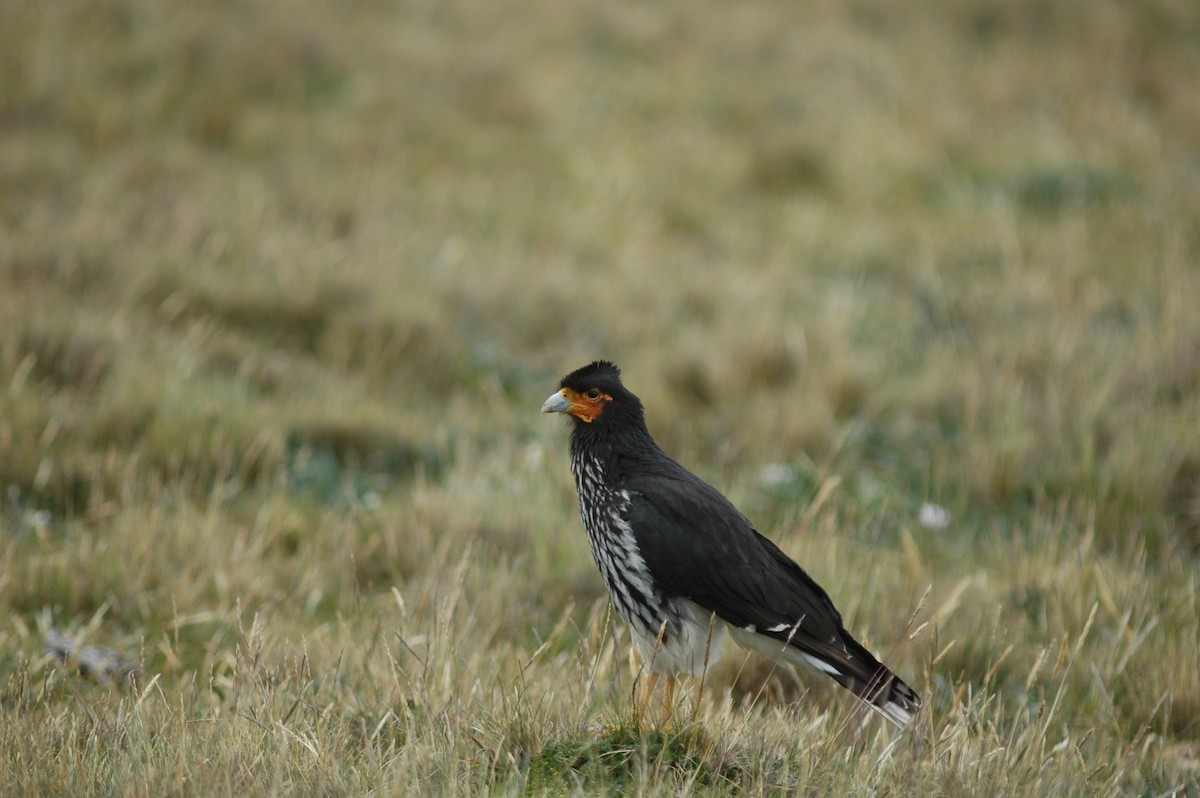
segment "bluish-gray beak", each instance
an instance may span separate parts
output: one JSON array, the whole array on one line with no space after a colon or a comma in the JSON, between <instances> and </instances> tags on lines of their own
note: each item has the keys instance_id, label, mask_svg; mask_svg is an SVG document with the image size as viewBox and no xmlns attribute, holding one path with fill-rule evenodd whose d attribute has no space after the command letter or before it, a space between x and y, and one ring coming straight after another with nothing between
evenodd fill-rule
<instances>
[{"instance_id":1,"label":"bluish-gray beak","mask_svg":"<svg viewBox=\"0 0 1200 798\"><path fill-rule=\"evenodd\" d=\"M546 400L541 409L541 413L560 413L565 412L571 407L571 403L564 397L562 390L552 395Z\"/></svg>"}]
</instances>

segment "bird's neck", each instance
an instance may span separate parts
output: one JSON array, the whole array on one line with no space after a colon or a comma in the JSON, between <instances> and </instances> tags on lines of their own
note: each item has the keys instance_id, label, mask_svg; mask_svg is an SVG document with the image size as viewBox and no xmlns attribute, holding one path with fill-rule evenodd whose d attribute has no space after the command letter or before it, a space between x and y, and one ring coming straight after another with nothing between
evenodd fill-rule
<instances>
[{"instance_id":1,"label":"bird's neck","mask_svg":"<svg viewBox=\"0 0 1200 798\"><path fill-rule=\"evenodd\" d=\"M571 434L570 446L572 469L577 477L586 469L590 469L611 479L619 470L618 455L609 436L597 433L595 429L589 425L580 423L576 425Z\"/></svg>"},{"instance_id":2,"label":"bird's neck","mask_svg":"<svg viewBox=\"0 0 1200 798\"><path fill-rule=\"evenodd\" d=\"M585 467L602 474L608 484L614 486L623 481L628 471L636 469L640 463L659 450L643 423L626 425L617 432L593 424L579 423L572 430L570 448L573 469L578 474Z\"/></svg>"}]
</instances>

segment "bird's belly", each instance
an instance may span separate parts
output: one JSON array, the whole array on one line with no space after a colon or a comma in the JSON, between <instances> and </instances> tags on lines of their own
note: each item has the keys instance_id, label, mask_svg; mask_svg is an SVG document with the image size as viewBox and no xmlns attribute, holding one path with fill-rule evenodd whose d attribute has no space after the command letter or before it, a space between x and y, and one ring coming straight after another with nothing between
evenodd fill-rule
<instances>
[{"instance_id":1,"label":"bird's belly","mask_svg":"<svg viewBox=\"0 0 1200 798\"><path fill-rule=\"evenodd\" d=\"M662 620L653 629L637 620L626 618L639 653L650 672L671 675L686 673L695 676L705 671L710 663L718 657L723 640L725 624L708 611L689 601L680 599L668 599L663 606Z\"/></svg>"},{"instance_id":2,"label":"bird's belly","mask_svg":"<svg viewBox=\"0 0 1200 798\"><path fill-rule=\"evenodd\" d=\"M593 556L617 612L629 625L634 642L651 672L668 674L689 673L694 675L702 671L711 657L715 657L723 635L723 623L715 621L711 613L688 600L667 596L657 584L640 552L638 541L624 515L630 496L624 491L609 494L604 501L592 502L582 498L593 494L582 481L579 487L581 499L581 513Z\"/></svg>"},{"instance_id":3,"label":"bird's belly","mask_svg":"<svg viewBox=\"0 0 1200 798\"><path fill-rule=\"evenodd\" d=\"M634 643L651 672L669 674L688 673L694 675L700 673L717 653L724 634L724 625L709 612L690 601L666 596L654 585L653 577L636 550L613 545L608 541L592 539L593 555L609 593L614 608L629 626Z\"/></svg>"}]
</instances>

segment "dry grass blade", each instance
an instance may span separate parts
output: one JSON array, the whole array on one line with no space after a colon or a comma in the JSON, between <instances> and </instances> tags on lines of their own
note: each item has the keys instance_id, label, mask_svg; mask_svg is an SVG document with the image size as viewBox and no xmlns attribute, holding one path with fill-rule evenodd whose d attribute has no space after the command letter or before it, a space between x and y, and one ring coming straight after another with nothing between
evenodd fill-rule
<instances>
[{"instance_id":1,"label":"dry grass blade","mask_svg":"<svg viewBox=\"0 0 1200 798\"><path fill-rule=\"evenodd\" d=\"M502 794L1183 795L1200 792L1200 298L1199 6L1189 2L829 3L649 3L480 2L161 4L143 0L4 3L0 52L0 793L16 795ZM563 371L597 356L620 362L661 445L721 490L829 591L851 630L923 696L923 711L900 739L825 684L755 657L708 661L688 720L667 731L629 728L629 634L611 614L576 514L562 431L536 411Z\"/></svg>"}]
</instances>

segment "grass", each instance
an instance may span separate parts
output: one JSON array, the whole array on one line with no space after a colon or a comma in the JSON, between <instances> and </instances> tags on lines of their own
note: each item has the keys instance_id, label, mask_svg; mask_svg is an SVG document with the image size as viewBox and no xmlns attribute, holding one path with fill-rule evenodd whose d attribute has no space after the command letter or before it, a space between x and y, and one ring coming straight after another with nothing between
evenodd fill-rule
<instances>
[{"instance_id":1,"label":"grass","mask_svg":"<svg viewBox=\"0 0 1200 798\"><path fill-rule=\"evenodd\" d=\"M637 794L1200 795L1200 268L1200 114L1191 77L1200 67L1200 16L1187 3L811 4L743 3L699 10L689 3L254 3L168 7L140 0L5 5L0 44L0 790L6 794ZM830 591L854 631L926 697L926 711L900 738L822 681L727 651L660 733L628 728L635 673L624 628L613 623L577 517L562 427L536 412L562 373L600 355L620 362L662 445L723 490ZM140 665L132 682L96 680L42 653L50 628ZM949 511L944 529L918 522L926 502Z\"/></svg>"}]
</instances>

